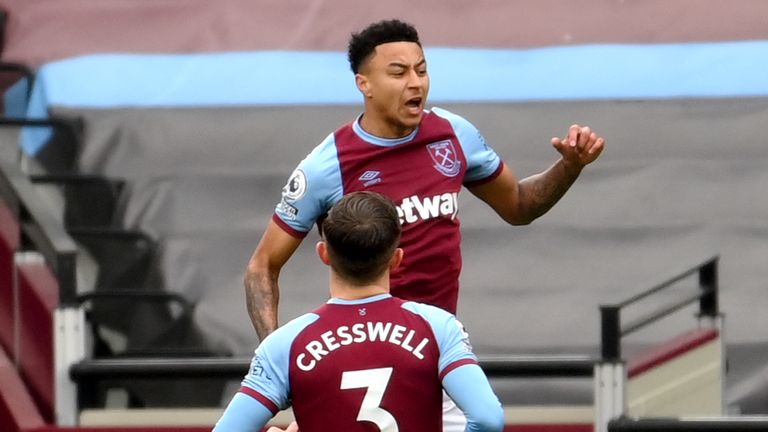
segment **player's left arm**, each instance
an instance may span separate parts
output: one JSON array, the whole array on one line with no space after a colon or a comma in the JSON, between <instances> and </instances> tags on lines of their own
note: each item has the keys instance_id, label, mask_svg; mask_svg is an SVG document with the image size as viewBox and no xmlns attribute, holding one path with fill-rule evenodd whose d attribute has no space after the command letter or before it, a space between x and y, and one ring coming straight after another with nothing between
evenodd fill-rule
<instances>
[{"instance_id":1,"label":"player's left arm","mask_svg":"<svg viewBox=\"0 0 768 432\"><path fill-rule=\"evenodd\" d=\"M243 393L238 392L234 396L226 408L223 414L214 427L213 432L259 432L273 416L273 412L263 404L250 396Z\"/></svg>"},{"instance_id":2,"label":"player's left arm","mask_svg":"<svg viewBox=\"0 0 768 432\"><path fill-rule=\"evenodd\" d=\"M476 357L473 353L469 337L463 326L454 316L442 311L438 311L432 315L431 321L437 338L440 351L439 369L443 387L456 404L465 414L467 421L467 431L499 432L504 429L504 416L501 404L494 392L483 370L478 366Z\"/></svg>"},{"instance_id":3,"label":"player's left arm","mask_svg":"<svg viewBox=\"0 0 768 432\"><path fill-rule=\"evenodd\" d=\"M574 124L570 127L566 138L553 137L550 142L562 157L546 170L519 181L509 167L503 166L501 173L491 180L487 182L467 186L471 192L489 205L507 222L514 225L525 225L544 214L557 203L576 180L584 167L597 159L604 149L605 139L599 136L588 127Z\"/></svg>"},{"instance_id":4,"label":"player's left arm","mask_svg":"<svg viewBox=\"0 0 768 432\"><path fill-rule=\"evenodd\" d=\"M502 431L505 424L503 410L497 397L494 393L486 376L481 368L477 364L468 363L451 370L442 380L443 387L451 398L462 411L467 419L467 426L466 431Z\"/></svg>"},{"instance_id":5,"label":"player's left arm","mask_svg":"<svg viewBox=\"0 0 768 432\"><path fill-rule=\"evenodd\" d=\"M427 319L434 333L440 353L438 364L438 370L443 388L467 417L467 431L476 431L499 432L503 430L504 424L503 410L484 373L477 363L477 359L472 349L469 337L462 324L451 314L439 308L409 301L403 307L419 314Z\"/></svg>"}]
</instances>

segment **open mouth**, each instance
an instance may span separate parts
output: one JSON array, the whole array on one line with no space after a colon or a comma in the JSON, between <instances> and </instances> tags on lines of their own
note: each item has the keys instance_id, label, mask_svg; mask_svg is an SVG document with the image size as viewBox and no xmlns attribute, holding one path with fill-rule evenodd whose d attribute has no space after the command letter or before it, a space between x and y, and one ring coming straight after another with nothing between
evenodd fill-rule
<instances>
[{"instance_id":1,"label":"open mouth","mask_svg":"<svg viewBox=\"0 0 768 432\"><path fill-rule=\"evenodd\" d=\"M408 99L405 104L409 111L417 113L421 111L423 99L420 97L416 97L414 98Z\"/></svg>"}]
</instances>

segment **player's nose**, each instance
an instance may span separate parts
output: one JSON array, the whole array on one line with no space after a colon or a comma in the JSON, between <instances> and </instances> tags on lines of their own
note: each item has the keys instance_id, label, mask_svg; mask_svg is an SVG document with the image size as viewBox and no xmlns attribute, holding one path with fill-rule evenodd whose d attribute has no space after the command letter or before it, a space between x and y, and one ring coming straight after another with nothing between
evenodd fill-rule
<instances>
[{"instance_id":1,"label":"player's nose","mask_svg":"<svg viewBox=\"0 0 768 432\"><path fill-rule=\"evenodd\" d=\"M417 71L415 69L411 69L408 73L408 78L407 83L409 87L423 87L424 85L424 81Z\"/></svg>"}]
</instances>

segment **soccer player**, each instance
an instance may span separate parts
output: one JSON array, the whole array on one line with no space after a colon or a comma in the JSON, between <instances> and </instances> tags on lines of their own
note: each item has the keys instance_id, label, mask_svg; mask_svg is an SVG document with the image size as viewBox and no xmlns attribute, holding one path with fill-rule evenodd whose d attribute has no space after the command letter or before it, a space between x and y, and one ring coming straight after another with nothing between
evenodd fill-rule
<instances>
[{"instance_id":1,"label":"soccer player","mask_svg":"<svg viewBox=\"0 0 768 432\"><path fill-rule=\"evenodd\" d=\"M396 298L389 294L390 273L403 260L403 250L398 247L401 231L398 213L393 203L381 194L370 192L356 192L345 196L331 210L323 225L323 239L316 247L320 259L330 267L330 300L314 311L294 319L271 334L259 345L240 390L233 398L215 427L214 432L259 431L275 413L291 405L301 431L439 431L442 427L442 400L443 388L466 414L468 431L501 431L504 426L503 411L484 374L477 364L466 333L452 314L436 307Z\"/></svg>"},{"instance_id":2,"label":"soccer player","mask_svg":"<svg viewBox=\"0 0 768 432\"><path fill-rule=\"evenodd\" d=\"M328 135L298 166L290 176L274 214L248 264L245 277L247 307L256 332L262 339L278 326L279 273L306 235L332 205L348 193L365 190L382 193L394 201L403 227L400 246L405 252L402 265L391 274L391 292L395 297L430 304L456 314L462 260L460 250L459 193L463 186L495 210L503 220L514 225L528 224L545 213L564 195L586 165L596 160L603 150L606 141L586 126L572 125L564 138L552 138L551 143L561 157L542 173L519 180L469 121L456 114L440 108L425 109L430 85L426 59L415 27L398 20L388 20L372 24L350 38L348 49L349 63L364 101L364 111L359 117ZM464 429L459 418L457 430Z\"/></svg>"},{"instance_id":3,"label":"soccer player","mask_svg":"<svg viewBox=\"0 0 768 432\"><path fill-rule=\"evenodd\" d=\"M350 38L348 56L357 86L364 99L364 111L358 118L327 136L298 166L290 176L274 214L248 264L245 277L246 297L250 317L260 339L276 329L278 324L279 272L314 224L320 220L331 205L351 191L368 190L384 194L396 203L403 228L401 247L406 251L403 265L392 274L392 295L406 299L420 301L440 307L452 313L456 312L461 264L458 210L458 195L463 186L490 206L507 222L515 225L528 224L551 208L564 194L586 165L597 159L606 142L587 127L572 125L565 138L552 138L551 142L561 157L546 171L518 181L512 171L486 143L478 130L464 118L443 109L425 109L429 87L427 64L416 30L410 25L397 20L376 22Z\"/></svg>"}]
</instances>

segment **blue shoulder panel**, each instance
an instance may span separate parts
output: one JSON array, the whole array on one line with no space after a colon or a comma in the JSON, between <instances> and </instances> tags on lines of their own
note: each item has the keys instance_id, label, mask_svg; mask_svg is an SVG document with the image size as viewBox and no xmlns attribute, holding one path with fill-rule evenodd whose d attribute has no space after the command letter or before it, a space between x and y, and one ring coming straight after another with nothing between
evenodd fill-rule
<instances>
[{"instance_id":1,"label":"blue shoulder panel","mask_svg":"<svg viewBox=\"0 0 768 432\"><path fill-rule=\"evenodd\" d=\"M300 332L318 319L318 315L309 312L287 323L265 338L256 350L248 373L242 381L242 385L253 389L270 400L282 410L289 406L290 391L289 382L289 354L293 341Z\"/></svg>"},{"instance_id":2,"label":"blue shoulder panel","mask_svg":"<svg viewBox=\"0 0 768 432\"><path fill-rule=\"evenodd\" d=\"M468 165L464 180L465 183L479 181L493 174L498 168L501 160L497 153L487 144L485 139L480 132L474 125L464 118L449 111L436 107L431 110L439 116L446 119L450 122L459 141L467 160Z\"/></svg>"},{"instance_id":3,"label":"blue shoulder panel","mask_svg":"<svg viewBox=\"0 0 768 432\"><path fill-rule=\"evenodd\" d=\"M458 361L467 359L476 361L477 359L472 350L468 335L464 330L463 325L451 314L439 308L433 306L415 302L405 302L402 307L425 318L430 324L437 339L438 345L440 351L439 368L441 374L445 368Z\"/></svg>"},{"instance_id":4,"label":"blue shoulder panel","mask_svg":"<svg viewBox=\"0 0 768 432\"><path fill-rule=\"evenodd\" d=\"M310 231L316 220L320 217L336 202L342 197L342 182L340 168L336 150L334 135L332 133L303 160L299 164L290 176L287 183L283 189L281 200L276 207L275 212L280 219L296 231L303 233Z\"/></svg>"}]
</instances>

